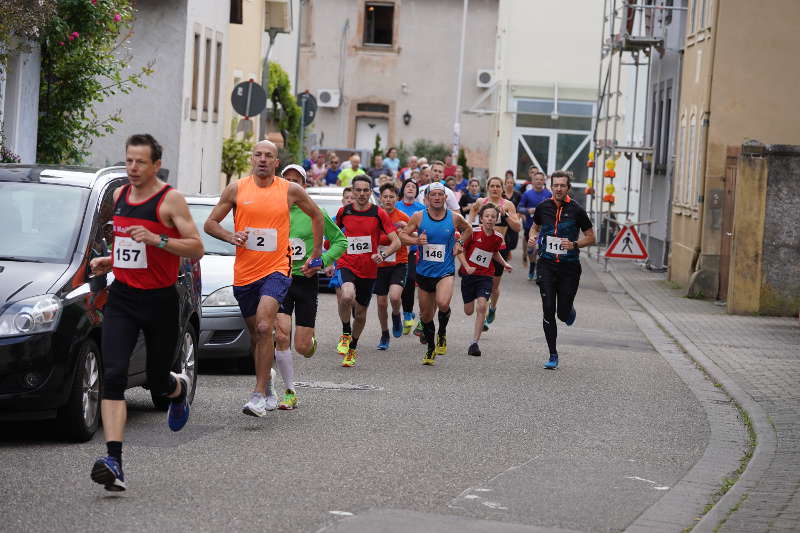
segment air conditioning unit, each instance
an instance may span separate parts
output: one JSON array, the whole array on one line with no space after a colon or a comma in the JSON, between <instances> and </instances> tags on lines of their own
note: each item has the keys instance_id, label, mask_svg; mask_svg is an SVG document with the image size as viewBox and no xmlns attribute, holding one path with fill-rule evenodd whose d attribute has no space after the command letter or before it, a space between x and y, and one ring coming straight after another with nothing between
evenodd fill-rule
<instances>
[{"instance_id":1,"label":"air conditioning unit","mask_svg":"<svg viewBox=\"0 0 800 533\"><path fill-rule=\"evenodd\" d=\"M279 33L290 33L292 29L291 12L291 3L287 0L267 0L265 3L265 32L273 31Z\"/></svg>"},{"instance_id":2,"label":"air conditioning unit","mask_svg":"<svg viewBox=\"0 0 800 533\"><path fill-rule=\"evenodd\" d=\"M319 89L317 92L317 99L318 107L338 108L340 106L341 96L339 89Z\"/></svg>"},{"instance_id":3,"label":"air conditioning unit","mask_svg":"<svg viewBox=\"0 0 800 533\"><path fill-rule=\"evenodd\" d=\"M495 75L493 70L483 69L478 70L476 80L476 86L480 88L488 88L495 84Z\"/></svg>"}]
</instances>

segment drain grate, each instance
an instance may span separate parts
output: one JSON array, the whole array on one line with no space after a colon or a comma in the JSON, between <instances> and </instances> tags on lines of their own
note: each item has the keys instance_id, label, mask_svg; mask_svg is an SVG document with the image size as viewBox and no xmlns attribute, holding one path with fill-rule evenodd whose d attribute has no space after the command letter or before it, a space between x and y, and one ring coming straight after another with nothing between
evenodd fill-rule
<instances>
[{"instance_id":1,"label":"drain grate","mask_svg":"<svg viewBox=\"0 0 800 533\"><path fill-rule=\"evenodd\" d=\"M334 382L316 381L312 381L308 382L295 382L296 387L317 389L324 390L341 390L368 391L383 390L383 387L365 384L333 383Z\"/></svg>"}]
</instances>

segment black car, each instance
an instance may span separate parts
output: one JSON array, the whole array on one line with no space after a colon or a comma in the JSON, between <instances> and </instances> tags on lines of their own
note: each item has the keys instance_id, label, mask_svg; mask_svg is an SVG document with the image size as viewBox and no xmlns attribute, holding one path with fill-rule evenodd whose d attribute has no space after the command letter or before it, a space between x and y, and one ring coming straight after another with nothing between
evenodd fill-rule
<instances>
[{"instance_id":1,"label":"black car","mask_svg":"<svg viewBox=\"0 0 800 533\"><path fill-rule=\"evenodd\" d=\"M100 422L100 392L102 388L102 365L101 346L103 311L113 277L89 279L88 263L91 258L105 253L112 240L113 191L128 182L124 166L101 169L63 168L0 164L0 420L55 419L67 437L80 441L90 440ZM193 385L188 398L193 399L196 385L195 351L200 321L200 267L198 261L183 259L177 286L180 297L181 336L175 355L174 369L190 376ZM130 363L128 387L146 386L145 346L141 334ZM161 397L153 397L156 408L166 409L169 401Z\"/></svg>"}]
</instances>

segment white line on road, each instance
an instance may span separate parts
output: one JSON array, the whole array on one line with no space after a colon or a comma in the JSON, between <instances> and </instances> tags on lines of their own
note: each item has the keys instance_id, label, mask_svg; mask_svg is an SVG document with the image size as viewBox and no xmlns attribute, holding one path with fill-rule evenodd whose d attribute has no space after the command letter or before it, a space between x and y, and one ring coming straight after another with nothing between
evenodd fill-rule
<instances>
[{"instance_id":1,"label":"white line on road","mask_svg":"<svg viewBox=\"0 0 800 533\"><path fill-rule=\"evenodd\" d=\"M335 510L333 511L329 511L329 513L334 515L341 516L354 516L354 514L350 512L344 511L339 511Z\"/></svg>"},{"instance_id":2,"label":"white line on road","mask_svg":"<svg viewBox=\"0 0 800 533\"><path fill-rule=\"evenodd\" d=\"M636 476L626 476L626 479L630 479L635 480L642 481L655 485L656 483L657 482L653 481L643 478Z\"/></svg>"}]
</instances>

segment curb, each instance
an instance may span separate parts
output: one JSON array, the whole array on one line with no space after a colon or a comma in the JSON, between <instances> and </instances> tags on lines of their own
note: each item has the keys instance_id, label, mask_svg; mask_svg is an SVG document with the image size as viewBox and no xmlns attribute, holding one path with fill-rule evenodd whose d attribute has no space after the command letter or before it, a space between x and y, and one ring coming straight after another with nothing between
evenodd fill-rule
<instances>
[{"instance_id":1,"label":"curb","mask_svg":"<svg viewBox=\"0 0 800 533\"><path fill-rule=\"evenodd\" d=\"M776 453L776 435L765 411L755 400L684 334L660 311L644 297L640 295L626 279L610 268L608 272L633 300L641 306L659 326L671 336L693 361L704 369L739 405L750 417L756 436L756 445L747 467L736 482L714 506L695 526L691 531L701 533L711 533L728 518L738 505L758 484L764 476ZM593 270L597 273L598 266L592 265Z\"/></svg>"}]
</instances>

